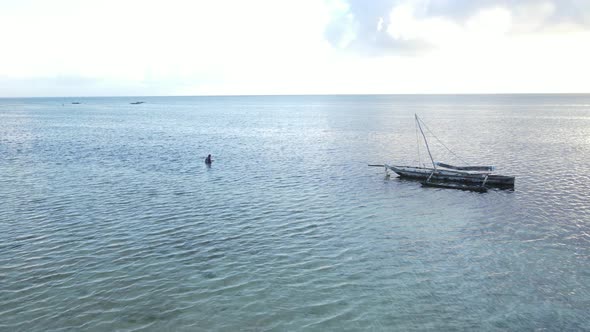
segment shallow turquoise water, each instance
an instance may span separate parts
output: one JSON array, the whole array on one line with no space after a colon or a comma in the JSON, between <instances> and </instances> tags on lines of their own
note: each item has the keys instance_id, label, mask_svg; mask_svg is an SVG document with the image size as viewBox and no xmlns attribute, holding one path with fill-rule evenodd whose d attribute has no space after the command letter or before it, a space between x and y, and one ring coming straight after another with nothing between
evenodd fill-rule
<instances>
[{"instance_id":1,"label":"shallow turquoise water","mask_svg":"<svg viewBox=\"0 0 590 332\"><path fill-rule=\"evenodd\" d=\"M129 105L137 98L27 99L0 99L0 330L15 331L51 330L371 330L590 330L590 95L466 96L312 96L290 97L148 97L143 105ZM370 163L415 163L418 159L413 114L417 112L440 139L470 163L496 165L500 173L517 176L515 191L492 191L485 194L420 187L418 183L385 176L383 169L366 167ZM432 140L435 159L458 163ZM211 152L214 164L208 169L202 161Z\"/></svg>"}]
</instances>

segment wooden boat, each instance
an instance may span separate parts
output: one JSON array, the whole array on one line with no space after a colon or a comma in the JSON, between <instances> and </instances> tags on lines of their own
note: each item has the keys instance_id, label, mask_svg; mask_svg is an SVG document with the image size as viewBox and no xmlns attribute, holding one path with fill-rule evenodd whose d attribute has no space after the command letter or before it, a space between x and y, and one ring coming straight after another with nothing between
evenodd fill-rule
<instances>
[{"instance_id":1,"label":"wooden boat","mask_svg":"<svg viewBox=\"0 0 590 332\"><path fill-rule=\"evenodd\" d=\"M389 165L385 164L384 166L387 170L391 170L401 177L431 182L451 182L469 184L475 184L502 187L514 187L515 177L511 176L498 175L487 171L465 171L442 168L443 167L432 168L422 167Z\"/></svg>"},{"instance_id":2,"label":"wooden boat","mask_svg":"<svg viewBox=\"0 0 590 332\"><path fill-rule=\"evenodd\" d=\"M422 135L433 167L400 166L396 165L369 165L372 166L384 166L386 171L392 171L397 174L402 178L413 179L421 181L424 186L453 189L467 190L484 192L490 187L506 188L510 189L514 187L515 177L511 176L499 175L494 173L495 166L456 166L439 162L435 162L432 156L429 145L421 125L421 121L416 114L415 117L416 123Z\"/></svg>"}]
</instances>

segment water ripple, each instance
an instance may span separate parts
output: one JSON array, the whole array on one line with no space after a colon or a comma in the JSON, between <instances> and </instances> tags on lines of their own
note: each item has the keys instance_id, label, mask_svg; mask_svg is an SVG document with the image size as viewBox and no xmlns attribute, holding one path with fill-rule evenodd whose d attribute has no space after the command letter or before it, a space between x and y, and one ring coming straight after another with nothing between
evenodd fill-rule
<instances>
[{"instance_id":1,"label":"water ripple","mask_svg":"<svg viewBox=\"0 0 590 332\"><path fill-rule=\"evenodd\" d=\"M138 108L119 99L91 99L75 108L61 107L62 102L44 98L0 105L0 297L0 330L21 331L46 330L381 330L589 330L588 303L590 296L588 193L590 189L590 114L588 97L516 98L428 97L332 97L198 98L155 98ZM473 162L488 161L518 178L515 191L492 190L486 194L424 189L418 183L385 176L382 169L366 168L366 163L398 161L415 157L413 111L418 111L441 137ZM210 151L216 160L210 169L201 162Z\"/></svg>"}]
</instances>

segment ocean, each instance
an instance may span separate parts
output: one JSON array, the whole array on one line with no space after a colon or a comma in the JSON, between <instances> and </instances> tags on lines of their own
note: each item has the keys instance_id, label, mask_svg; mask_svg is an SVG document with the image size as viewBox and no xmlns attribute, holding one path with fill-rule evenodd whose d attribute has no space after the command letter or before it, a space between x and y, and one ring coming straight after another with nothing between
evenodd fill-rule
<instances>
[{"instance_id":1,"label":"ocean","mask_svg":"<svg viewBox=\"0 0 590 332\"><path fill-rule=\"evenodd\" d=\"M309 331L590 330L590 95L530 95L423 95L54 98L0 99L0 331L137 331ZM454 164L495 165L499 174L516 176L515 190L492 190L482 193L422 187L418 182L400 179L368 164L427 164L429 160L415 127L414 114L418 114L431 130L427 132L434 159ZM203 161L211 153L211 168Z\"/></svg>"}]
</instances>

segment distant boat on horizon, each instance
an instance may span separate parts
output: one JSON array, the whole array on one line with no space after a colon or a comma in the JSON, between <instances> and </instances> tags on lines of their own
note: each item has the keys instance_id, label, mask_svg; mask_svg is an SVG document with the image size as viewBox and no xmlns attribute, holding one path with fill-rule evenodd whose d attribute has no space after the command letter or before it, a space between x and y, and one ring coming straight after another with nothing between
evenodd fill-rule
<instances>
[{"instance_id":1,"label":"distant boat on horizon","mask_svg":"<svg viewBox=\"0 0 590 332\"><path fill-rule=\"evenodd\" d=\"M134 102L129 103L135 105L146 103L143 101L138 101Z\"/></svg>"}]
</instances>

